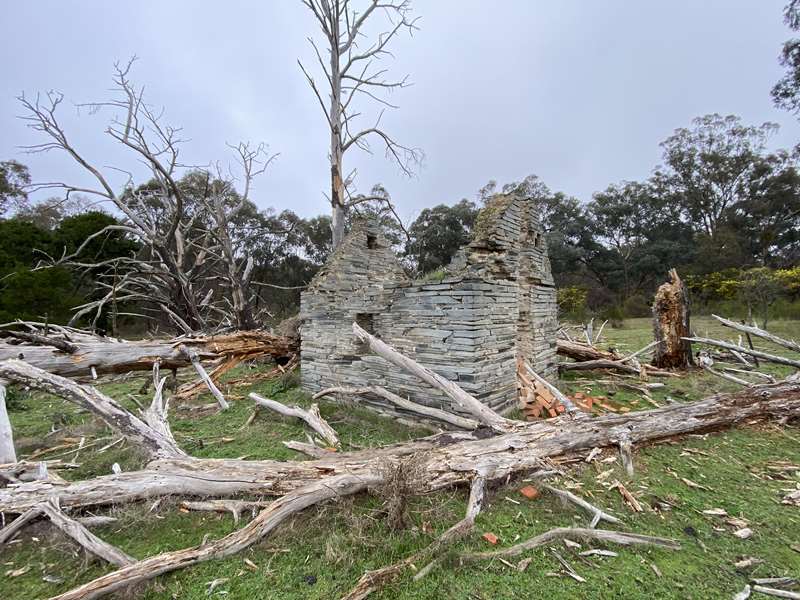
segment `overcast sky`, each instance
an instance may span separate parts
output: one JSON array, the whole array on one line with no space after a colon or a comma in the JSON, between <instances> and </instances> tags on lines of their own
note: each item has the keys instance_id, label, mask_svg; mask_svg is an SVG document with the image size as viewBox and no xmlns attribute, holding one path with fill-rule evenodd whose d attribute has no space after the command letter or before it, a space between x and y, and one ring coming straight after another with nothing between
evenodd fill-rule
<instances>
[{"instance_id":1,"label":"overcast sky","mask_svg":"<svg viewBox=\"0 0 800 600\"><path fill-rule=\"evenodd\" d=\"M792 116L773 108L768 91L783 72L777 61L781 43L791 35L782 22L783 0L675 0L668 2L633 0L483 0L418 0L413 5L421 30L397 39L387 65L395 75L409 74L414 85L391 97L401 107L384 117L383 126L400 141L424 149L426 161L415 178L407 179L377 150L374 156L349 154L344 170L357 166L359 190L366 191L378 181L387 187L405 219L415 217L423 207L470 198L490 179L506 182L537 173L549 186L588 201L593 193L623 179L645 179L660 159L659 142L697 116L713 112L740 115L747 123L778 122L782 127L771 146L788 148L800 141L800 127ZM0 90L0 160L14 158L29 165L35 181L89 182L65 154L25 155L17 147L41 140L21 122L17 94L57 89L65 94L62 118L78 148L96 164L136 169L132 156L116 148L102 133L110 115L78 115L73 104L108 98L113 62L139 55L132 77L145 86L149 102L166 107L166 120L185 129L184 160L194 164L230 160L226 142L264 141L281 156L254 188L253 198L260 207L289 208L304 216L327 212L323 193L329 188L325 121L295 61L312 62L306 36L317 35L313 18L298 0L244 1L36 1L6 3L0 33L3 67Z\"/></svg>"}]
</instances>

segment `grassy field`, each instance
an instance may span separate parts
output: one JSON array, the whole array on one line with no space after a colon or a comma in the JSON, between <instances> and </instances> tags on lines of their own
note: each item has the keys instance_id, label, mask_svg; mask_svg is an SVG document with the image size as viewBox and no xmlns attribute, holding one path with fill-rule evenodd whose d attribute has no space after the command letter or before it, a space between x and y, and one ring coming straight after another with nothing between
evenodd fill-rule
<instances>
[{"instance_id":1,"label":"grassy field","mask_svg":"<svg viewBox=\"0 0 800 600\"><path fill-rule=\"evenodd\" d=\"M773 468L780 460L800 465L800 429L761 423L722 433L699 435L636 450L636 476L628 482L614 454L603 454L602 460L578 466L553 484L571 490L624 519L624 530L675 538L683 545L680 551L610 547L619 557L579 557L576 550L560 544L530 552L531 563L523 573L500 562L466 565L446 564L418 583L406 577L374 597L383 599L628 598L731 598L751 577L800 576L800 508L780 504L781 491L800 485L800 471L780 479ZM238 555L165 576L127 595L137 598L335 599L352 587L364 570L384 566L428 545L441 532L461 518L466 499L465 490L454 490L411 499L410 527L396 532L387 527L380 499L362 496L307 511L262 543ZM287 403L309 404L309 398L297 387L297 373L283 379L229 390L230 411L208 415L176 406L170 420L181 447L195 456L302 459L280 443L284 440L305 438L302 425L263 412L248 426L253 407L245 395L251 390ZM11 417L20 455L55 446L67 438L84 436L91 446L78 452L53 451L42 458L61 458L81 465L60 474L71 480L109 473L115 461L127 470L143 466L143 458L123 442L99 453L95 451L118 439L113 432L69 404L51 396L14 394L10 398ZM107 571L108 567L92 560L45 523L30 527L1 555L0 599L18 600L50 597ZM236 529L229 515L181 512L177 500L108 509L119 521L95 532L137 559L200 543L204 536L218 538ZM473 533L457 549L488 550L483 532L495 533L502 548L552 527L585 524L586 515L546 495L530 502L519 493L522 479L495 487ZM345 449L367 448L424 434L357 408L323 403L322 414L339 432ZM737 385L703 374L667 380L667 387L652 394L657 403L693 401L716 391L733 390ZM561 382L563 390L612 395L614 403L636 410L651 408L642 398L583 374ZM606 330L604 343L630 352L643 346L652 338L648 320L631 320L623 328ZM143 379L103 384L101 389L132 408ZM754 535L743 541L732 534L739 525L702 512L716 507L747 523ZM646 510L634 514L611 484L622 480ZM693 323L697 334L729 338L732 334L702 318ZM587 582L552 575L561 570L553 550L566 559ZM771 328L776 334L800 338L800 322L775 322ZM734 567L745 556L764 561L745 572ZM788 375L788 369L767 367L774 375ZM202 397L195 404L208 403L211 397ZM603 547L584 543L582 549Z\"/></svg>"}]
</instances>

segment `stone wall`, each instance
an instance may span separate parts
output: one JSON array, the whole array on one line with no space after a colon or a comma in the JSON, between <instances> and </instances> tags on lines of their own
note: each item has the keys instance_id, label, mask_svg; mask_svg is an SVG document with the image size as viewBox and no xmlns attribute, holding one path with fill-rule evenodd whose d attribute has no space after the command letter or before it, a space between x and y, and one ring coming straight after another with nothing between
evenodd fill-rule
<instances>
[{"instance_id":1,"label":"stone wall","mask_svg":"<svg viewBox=\"0 0 800 600\"><path fill-rule=\"evenodd\" d=\"M473 241L459 251L442 280L426 282L409 280L376 225L363 222L356 225L303 294L301 299L302 383L311 392L334 385L380 385L418 403L458 410L445 395L366 351L352 338L351 325L353 320L403 353L456 383L497 411L516 404L516 358L525 357L543 376L555 375L555 335L557 326L555 295L543 233L531 202L511 196L496 196L480 214ZM402 411L376 398L367 398L362 401L380 411L402 416Z\"/></svg>"}]
</instances>

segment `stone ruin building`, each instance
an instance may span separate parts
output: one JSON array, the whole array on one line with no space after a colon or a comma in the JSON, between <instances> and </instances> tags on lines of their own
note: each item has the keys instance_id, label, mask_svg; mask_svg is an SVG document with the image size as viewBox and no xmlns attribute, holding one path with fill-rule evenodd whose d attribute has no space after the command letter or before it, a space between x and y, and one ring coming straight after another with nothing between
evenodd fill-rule
<instances>
[{"instance_id":1,"label":"stone ruin building","mask_svg":"<svg viewBox=\"0 0 800 600\"><path fill-rule=\"evenodd\" d=\"M375 222L358 221L301 296L301 375L303 388L312 393L331 386L381 386L420 404L460 412L447 396L369 352L351 333L354 321L404 354L449 379L498 412L516 406L517 358L525 358L544 378L556 375L557 304L544 235L534 202L511 195L496 195L477 216L472 241L460 249L440 279L412 280L407 275ZM404 411L380 398L363 397L360 401L379 411L402 418Z\"/></svg>"}]
</instances>

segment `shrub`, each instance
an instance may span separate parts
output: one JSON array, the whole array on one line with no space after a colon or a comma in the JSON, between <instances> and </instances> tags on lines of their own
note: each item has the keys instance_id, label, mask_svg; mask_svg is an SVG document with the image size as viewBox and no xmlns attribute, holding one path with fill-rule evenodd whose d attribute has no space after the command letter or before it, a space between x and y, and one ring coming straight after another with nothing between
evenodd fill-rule
<instances>
[{"instance_id":1,"label":"shrub","mask_svg":"<svg viewBox=\"0 0 800 600\"><path fill-rule=\"evenodd\" d=\"M623 304L623 309L624 315L628 318L646 317L651 315L651 304L645 296L640 294L636 294L626 299Z\"/></svg>"},{"instance_id":2,"label":"shrub","mask_svg":"<svg viewBox=\"0 0 800 600\"><path fill-rule=\"evenodd\" d=\"M561 288L557 289L557 299L559 315L562 320L572 320L580 322L587 320L588 312L587 301L588 291L584 288L574 286Z\"/></svg>"}]
</instances>

